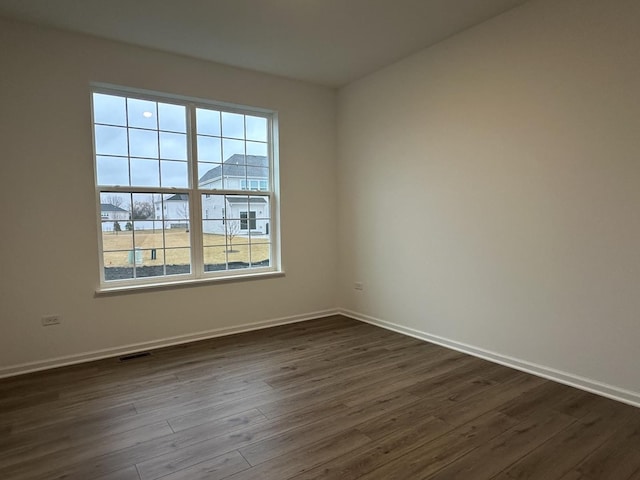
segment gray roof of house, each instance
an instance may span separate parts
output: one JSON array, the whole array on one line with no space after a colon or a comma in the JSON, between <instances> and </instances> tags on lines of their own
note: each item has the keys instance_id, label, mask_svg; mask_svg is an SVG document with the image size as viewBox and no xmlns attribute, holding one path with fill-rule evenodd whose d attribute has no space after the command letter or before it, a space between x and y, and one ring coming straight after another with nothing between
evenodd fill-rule
<instances>
[{"instance_id":1,"label":"gray roof of house","mask_svg":"<svg viewBox=\"0 0 640 480\"><path fill-rule=\"evenodd\" d=\"M121 208L110 203L101 203L101 211L104 212L123 212L127 213L127 210L125 210Z\"/></svg>"},{"instance_id":2,"label":"gray roof of house","mask_svg":"<svg viewBox=\"0 0 640 480\"><path fill-rule=\"evenodd\" d=\"M189 197L188 198L188 194L175 194L163 200L166 202L167 201L187 201Z\"/></svg>"},{"instance_id":3,"label":"gray roof of house","mask_svg":"<svg viewBox=\"0 0 640 480\"><path fill-rule=\"evenodd\" d=\"M221 165L216 166L208 171L199 179L199 183L202 184L214 179L220 178L223 172L225 176L245 177L245 167L247 177L260 178L267 178L268 157L264 156L252 155L234 154Z\"/></svg>"}]
</instances>

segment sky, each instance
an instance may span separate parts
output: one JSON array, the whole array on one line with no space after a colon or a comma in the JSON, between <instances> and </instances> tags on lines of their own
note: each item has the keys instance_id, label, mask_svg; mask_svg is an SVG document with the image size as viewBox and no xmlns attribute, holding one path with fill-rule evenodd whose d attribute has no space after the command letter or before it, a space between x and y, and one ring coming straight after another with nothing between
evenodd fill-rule
<instances>
[{"instance_id":1,"label":"sky","mask_svg":"<svg viewBox=\"0 0 640 480\"><path fill-rule=\"evenodd\" d=\"M95 145L97 180L99 186L134 186L172 188L187 188L188 184L187 110L185 106L97 93L93 97ZM196 108L196 118L198 177L202 177L205 173L236 153L267 156L267 118L227 112L222 112L209 108Z\"/></svg>"}]
</instances>

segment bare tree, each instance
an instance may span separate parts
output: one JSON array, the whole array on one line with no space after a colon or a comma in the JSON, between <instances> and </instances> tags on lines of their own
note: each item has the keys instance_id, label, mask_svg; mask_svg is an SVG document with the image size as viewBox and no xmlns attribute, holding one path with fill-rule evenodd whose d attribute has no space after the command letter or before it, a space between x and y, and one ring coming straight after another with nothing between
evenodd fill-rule
<instances>
[{"instance_id":1,"label":"bare tree","mask_svg":"<svg viewBox=\"0 0 640 480\"><path fill-rule=\"evenodd\" d=\"M107 203L112 205L116 207L120 207L124 203L124 199L120 196L116 195L109 195L105 197L104 196L104 201Z\"/></svg>"},{"instance_id":2,"label":"bare tree","mask_svg":"<svg viewBox=\"0 0 640 480\"><path fill-rule=\"evenodd\" d=\"M239 234L241 229L241 225L240 220L227 218L227 213L231 210L230 205L227 200L227 207L223 216L223 220L225 224L225 232L226 242L228 246L227 252L237 252L233 248L233 239Z\"/></svg>"},{"instance_id":3,"label":"bare tree","mask_svg":"<svg viewBox=\"0 0 640 480\"><path fill-rule=\"evenodd\" d=\"M132 220L146 220L153 217L155 213L154 208L152 202L146 201L134 201L131 208L132 216Z\"/></svg>"},{"instance_id":4,"label":"bare tree","mask_svg":"<svg viewBox=\"0 0 640 480\"><path fill-rule=\"evenodd\" d=\"M185 220L186 232L189 232L189 210L187 202L184 202L176 208L176 213L180 218Z\"/></svg>"},{"instance_id":5,"label":"bare tree","mask_svg":"<svg viewBox=\"0 0 640 480\"><path fill-rule=\"evenodd\" d=\"M232 244L233 240L240 232L240 220L227 220L225 227L225 234L227 243L229 246L227 252L231 253L232 252L236 252L236 250L233 250L233 246Z\"/></svg>"}]
</instances>

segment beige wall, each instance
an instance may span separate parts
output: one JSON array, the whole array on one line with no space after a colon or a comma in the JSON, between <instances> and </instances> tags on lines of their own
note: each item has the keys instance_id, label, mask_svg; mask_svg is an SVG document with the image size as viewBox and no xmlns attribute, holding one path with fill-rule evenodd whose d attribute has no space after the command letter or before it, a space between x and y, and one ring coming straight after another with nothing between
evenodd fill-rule
<instances>
[{"instance_id":1,"label":"beige wall","mask_svg":"<svg viewBox=\"0 0 640 480\"><path fill-rule=\"evenodd\" d=\"M159 52L0 20L0 180L1 229L0 262L0 370L17 365L201 332L326 310L335 307L336 238L335 94L333 90ZM90 122L89 82L103 82L274 109L279 111L283 250L284 278L221 284L94 298L94 291L99 283ZM64 323L55 327L40 327L40 317L49 314L62 314Z\"/></svg>"},{"instance_id":2,"label":"beige wall","mask_svg":"<svg viewBox=\"0 0 640 480\"><path fill-rule=\"evenodd\" d=\"M376 73L341 90L339 100L340 305L355 312L532 364L631 392L640 400L640 378L637 367L640 354L640 53L640 2L633 0L535 0ZM353 281L365 282L362 293L353 289Z\"/></svg>"}]
</instances>

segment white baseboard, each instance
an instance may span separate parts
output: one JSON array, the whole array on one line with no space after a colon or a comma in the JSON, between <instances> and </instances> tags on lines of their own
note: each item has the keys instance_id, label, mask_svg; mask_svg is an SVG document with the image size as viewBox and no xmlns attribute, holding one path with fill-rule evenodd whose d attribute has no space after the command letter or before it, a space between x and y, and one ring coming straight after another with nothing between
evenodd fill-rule
<instances>
[{"instance_id":1,"label":"white baseboard","mask_svg":"<svg viewBox=\"0 0 640 480\"><path fill-rule=\"evenodd\" d=\"M504 355L417 330L345 309L338 309L339 314L399 333L442 346L512 368L599 395L631 405L640 407L640 393L627 390L562 371Z\"/></svg>"},{"instance_id":2,"label":"white baseboard","mask_svg":"<svg viewBox=\"0 0 640 480\"><path fill-rule=\"evenodd\" d=\"M232 327L216 329L112 348L4 367L0 367L0 378L7 377L102 359L116 357L142 351L155 349L272 327L311 320L338 314L432 343L544 378L635 406L640 408L640 393L627 390L566 372L511 357L431 334L345 309L331 309L286 317Z\"/></svg>"},{"instance_id":3,"label":"white baseboard","mask_svg":"<svg viewBox=\"0 0 640 480\"><path fill-rule=\"evenodd\" d=\"M216 329L200 332L122 346L55 358L46 360L26 363L0 368L0 378L14 376L44 370L107 358L116 357L133 353L218 337L262 329L287 324L311 320L338 314L338 309L326 310L268 320L239 326Z\"/></svg>"}]
</instances>

